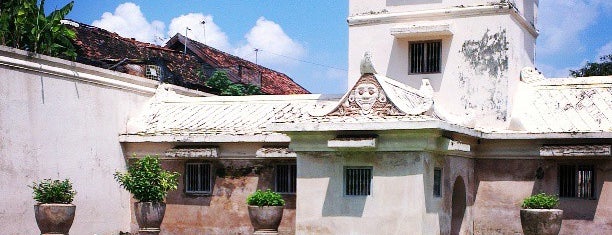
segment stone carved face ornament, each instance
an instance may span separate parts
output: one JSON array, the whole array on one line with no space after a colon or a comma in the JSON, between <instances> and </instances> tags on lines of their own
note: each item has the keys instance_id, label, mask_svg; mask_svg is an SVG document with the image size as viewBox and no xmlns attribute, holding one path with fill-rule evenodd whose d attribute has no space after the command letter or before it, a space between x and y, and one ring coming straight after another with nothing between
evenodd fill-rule
<instances>
[{"instance_id":1,"label":"stone carved face ornament","mask_svg":"<svg viewBox=\"0 0 612 235\"><path fill-rule=\"evenodd\" d=\"M379 89L375 84L369 83L362 83L357 86L354 91L349 98L349 102L354 102L361 108L360 111L361 114L364 115L372 113L373 109L372 109L376 101L384 102L386 101L386 97L383 92L379 90Z\"/></svg>"}]
</instances>

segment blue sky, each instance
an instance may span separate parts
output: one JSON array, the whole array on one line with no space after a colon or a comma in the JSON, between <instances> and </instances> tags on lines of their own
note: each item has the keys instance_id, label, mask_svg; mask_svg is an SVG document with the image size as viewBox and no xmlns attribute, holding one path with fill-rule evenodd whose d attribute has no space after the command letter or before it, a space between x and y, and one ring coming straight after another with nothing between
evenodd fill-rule
<instances>
[{"instance_id":1,"label":"blue sky","mask_svg":"<svg viewBox=\"0 0 612 235\"><path fill-rule=\"evenodd\" d=\"M287 74L304 87L314 93L334 94L345 93L347 80L346 76L348 45L348 30L346 20L348 13L348 1L328 0L287 1L269 0L242 0L238 1L218 0L181 1L155 0L135 0L131 1L119 0L76 0L74 8L67 18L115 31L126 37L133 37L139 40L162 44L164 40L178 32L185 34L185 27L192 29L186 34L191 38L255 62L255 48L261 49L257 57L258 63ZM564 77L568 74L567 70L579 67L587 61L595 61L599 55L612 53L612 0L541 0L537 27L540 31L537 46L536 65L548 77ZM68 0L46 0L46 7L48 12L69 2Z\"/></svg>"}]
</instances>

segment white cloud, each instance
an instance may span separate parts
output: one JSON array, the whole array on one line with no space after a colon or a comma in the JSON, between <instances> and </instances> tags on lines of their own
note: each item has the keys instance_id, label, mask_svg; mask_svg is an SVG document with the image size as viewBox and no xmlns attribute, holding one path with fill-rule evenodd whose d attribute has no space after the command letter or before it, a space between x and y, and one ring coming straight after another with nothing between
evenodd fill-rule
<instances>
[{"instance_id":1,"label":"white cloud","mask_svg":"<svg viewBox=\"0 0 612 235\"><path fill-rule=\"evenodd\" d=\"M599 61L599 57L600 58L603 56L612 54L612 41L611 41L606 44L598 49L597 59L596 57L595 60L595 61Z\"/></svg>"},{"instance_id":2,"label":"white cloud","mask_svg":"<svg viewBox=\"0 0 612 235\"><path fill-rule=\"evenodd\" d=\"M124 37L133 38L140 41L152 43L159 43L158 37L162 37L164 32L165 24L160 21L156 21L148 22L142 13L139 6L130 2L122 3L116 8L114 13L106 12L102 14L101 19L93 21L92 25L98 27L115 32Z\"/></svg>"},{"instance_id":3,"label":"white cloud","mask_svg":"<svg viewBox=\"0 0 612 235\"><path fill-rule=\"evenodd\" d=\"M264 17L260 17L253 28L245 35L246 44L242 45L235 49L235 54L242 57L247 57L251 60L256 59L251 55L255 48L262 50L258 54L258 63L266 65L286 65L295 63L291 58L296 59L300 59L306 54L306 50L302 45L291 38L284 32L281 26L274 22L266 19Z\"/></svg>"},{"instance_id":4,"label":"white cloud","mask_svg":"<svg viewBox=\"0 0 612 235\"><path fill-rule=\"evenodd\" d=\"M552 0L548 1L540 1L538 27L541 32L538 41L538 53L544 55L558 54L561 51L570 49L573 51L579 51L584 50L583 44L580 40L580 33L596 22L600 11L605 11L612 8L612 1L606 0Z\"/></svg>"},{"instance_id":5,"label":"white cloud","mask_svg":"<svg viewBox=\"0 0 612 235\"><path fill-rule=\"evenodd\" d=\"M223 32L219 26L214 23L212 15L204 15L201 13L190 13L172 19L168 31L168 36L171 37L178 33L185 35L187 26L190 29L187 33L188 38L201 42L220 50L227 52L232 52L233 49L229 42L227 35ZM206 24L202 24L203 20Z\"/></svg>"},{"instance_id":6,"label":"white cloud","mask_svg":"<svg viewBox=\"0 0 612 235\"><path fill-rule=\"evenodd\" d=\"M227 35L213 20L213 16L200 13L190 13L173 18L168 27L168 31L164 34L165 23L158 21L149 22L141 11L139 6L131 2L127 2L117 6L114 13L105 12L99 20L95 20L91 25L115 32L124 37L132 38L141 41L160 44L164 43L164 35L171 37L178 33L184 34L187 26L190 30L186 33L189 38L206 44L218 49L244 58L255 62L255 54L253 50L257 48L261 50L258 54L257 62L266 66L275 67L291 65L296 63L295 59L302 59L306 53L305 47L287 35L279 24L261 17L256 22L254 26L244 36L245 42L233 47Z\"/></svg>"}]
</instances>

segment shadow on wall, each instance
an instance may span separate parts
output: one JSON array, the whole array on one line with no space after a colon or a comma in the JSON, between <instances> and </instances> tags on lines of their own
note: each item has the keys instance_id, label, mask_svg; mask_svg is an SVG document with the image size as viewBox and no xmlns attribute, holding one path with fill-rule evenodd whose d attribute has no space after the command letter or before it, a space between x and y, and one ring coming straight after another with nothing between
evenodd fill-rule
<instances>
[{"instance_id":1,"label":"shadow on wall","mask_svg":"<svg viewBox=\"0 0 612 235\"><path fill-rule=\"evenodd\" d=\"M466 207L466 186L461 176L458 176L454 184L452 192L451 223L451 235L458 234L460 233L462 225L464 218Z\"/></svg>"},{"instance_id":2,"label":"shadow on wall","mask_svg":"<svg viewBox=\"0 0 612 235\"><path fill-rule=\"evenodd\" d=\"M436 3L440 3L443 1L441 0L386 0L386 5L389 6L397 6L408 5L425 4Z\"/></svg>"},{"instance_id":3,"label":"shadow on wall","mask_svg":"<svg viewBox=\"0 0 612 235\"><path fill-rule=\"evenodd\" d=\"M431 85L435 92L439 91L441 87L443 78L442 75L445 71L450 50L449 48L452 42L452 37L445 36L440 39L442 39L442 48L440 66L440 73L420 74L409 74L409 65L410 61L409 50L409 45L410 41L407 39L394 39L388 62L386 76L388 77L406 84L416 89L420 88L422 82L421 79L409 79L409 75L417 75L420 77L429 79ZM428 37L424 38L419 38L413 41L422 41L439 40L440 38L431 38Z\"/></svg>"},{"instance_id":4,"label":"shadow on wall","mask_svg":"<svg viewBox=\"0 0 612 235\"><path fill-rule=\"evenodd\" d=\"M343 153L338 153L325 159L328 170L323 170L319 172L325 175L320 175L315 178L329 178L329 183L326 192L322 214L323 217L339 216L356 217L362 217L364 211L366 200L372 196L345 196L344 171L345 166L372 166L373 177L379 178L384 177L404 176L413 175L422 175L423 171L420 165L421 161L420 157L410 157L403 154L383 154L371 152L347 152ZM381 185L376 185L373 178L372 185L372 193L374 193L375 187Z\"/></svg>"},{"instance_id":5,"label":"shadow on wall","mask_svg":"<svg viewBox=\"0 0 612 235\"><path fill-rule=\"evenodd\" d=\"M519 183L532 181L531 195L537 194L543 192L549 194L559 195L558 187L559 183L558 174L559 165L591 165L595 166L595 197L592 199L570 198L564 197L560 198L560 203L559 208L564 210L563 220L588 220L593 221L602 195L601 193L604 186L604 182L611 181L609 171L609 160L587 160L583 159L579 161L563 160L533 160L529 161L523 160L478 160L478 174L476 184L476 191L477 193L481 182L514 182ZM499 204L499 206L506 206L515 207L518 212L523 198L514 198L515 204L509 205ZM513 195L509 192L503 193L502 191L497 191L506 197ZM488 199L483 200L491 200L498 203L503 201ZM502 202L506 204L509 202Z\"/></svg>"}]
</instances>

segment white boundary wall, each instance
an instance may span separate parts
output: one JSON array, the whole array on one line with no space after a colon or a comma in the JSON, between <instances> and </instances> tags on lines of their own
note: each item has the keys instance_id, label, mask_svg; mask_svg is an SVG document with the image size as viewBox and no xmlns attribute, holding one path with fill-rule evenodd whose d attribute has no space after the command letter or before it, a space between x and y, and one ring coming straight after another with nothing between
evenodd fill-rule
<instances>
[{"instance_id":1,"label":"white boundary wall","mask_svg":"<svg viewBox=\"0 0 612 235\"><path fill-rule=\"evenodd\" d=\"M5 47L0 47L0 226L1 234L39 234L34 217L32 191L27 185L45 178L70 178L77 193L73 203L77 206L75 219L70 234L114 234L130 230L130 194L119 186L112 177L115 170L125 170L126 164L118 135L125 132L128 119L136 114L154 94L158 85L156 81L45 56L28 56L26 52ZM177 93L195 96L207 94L174 87Z\"/></svg>"}]
</instances>

